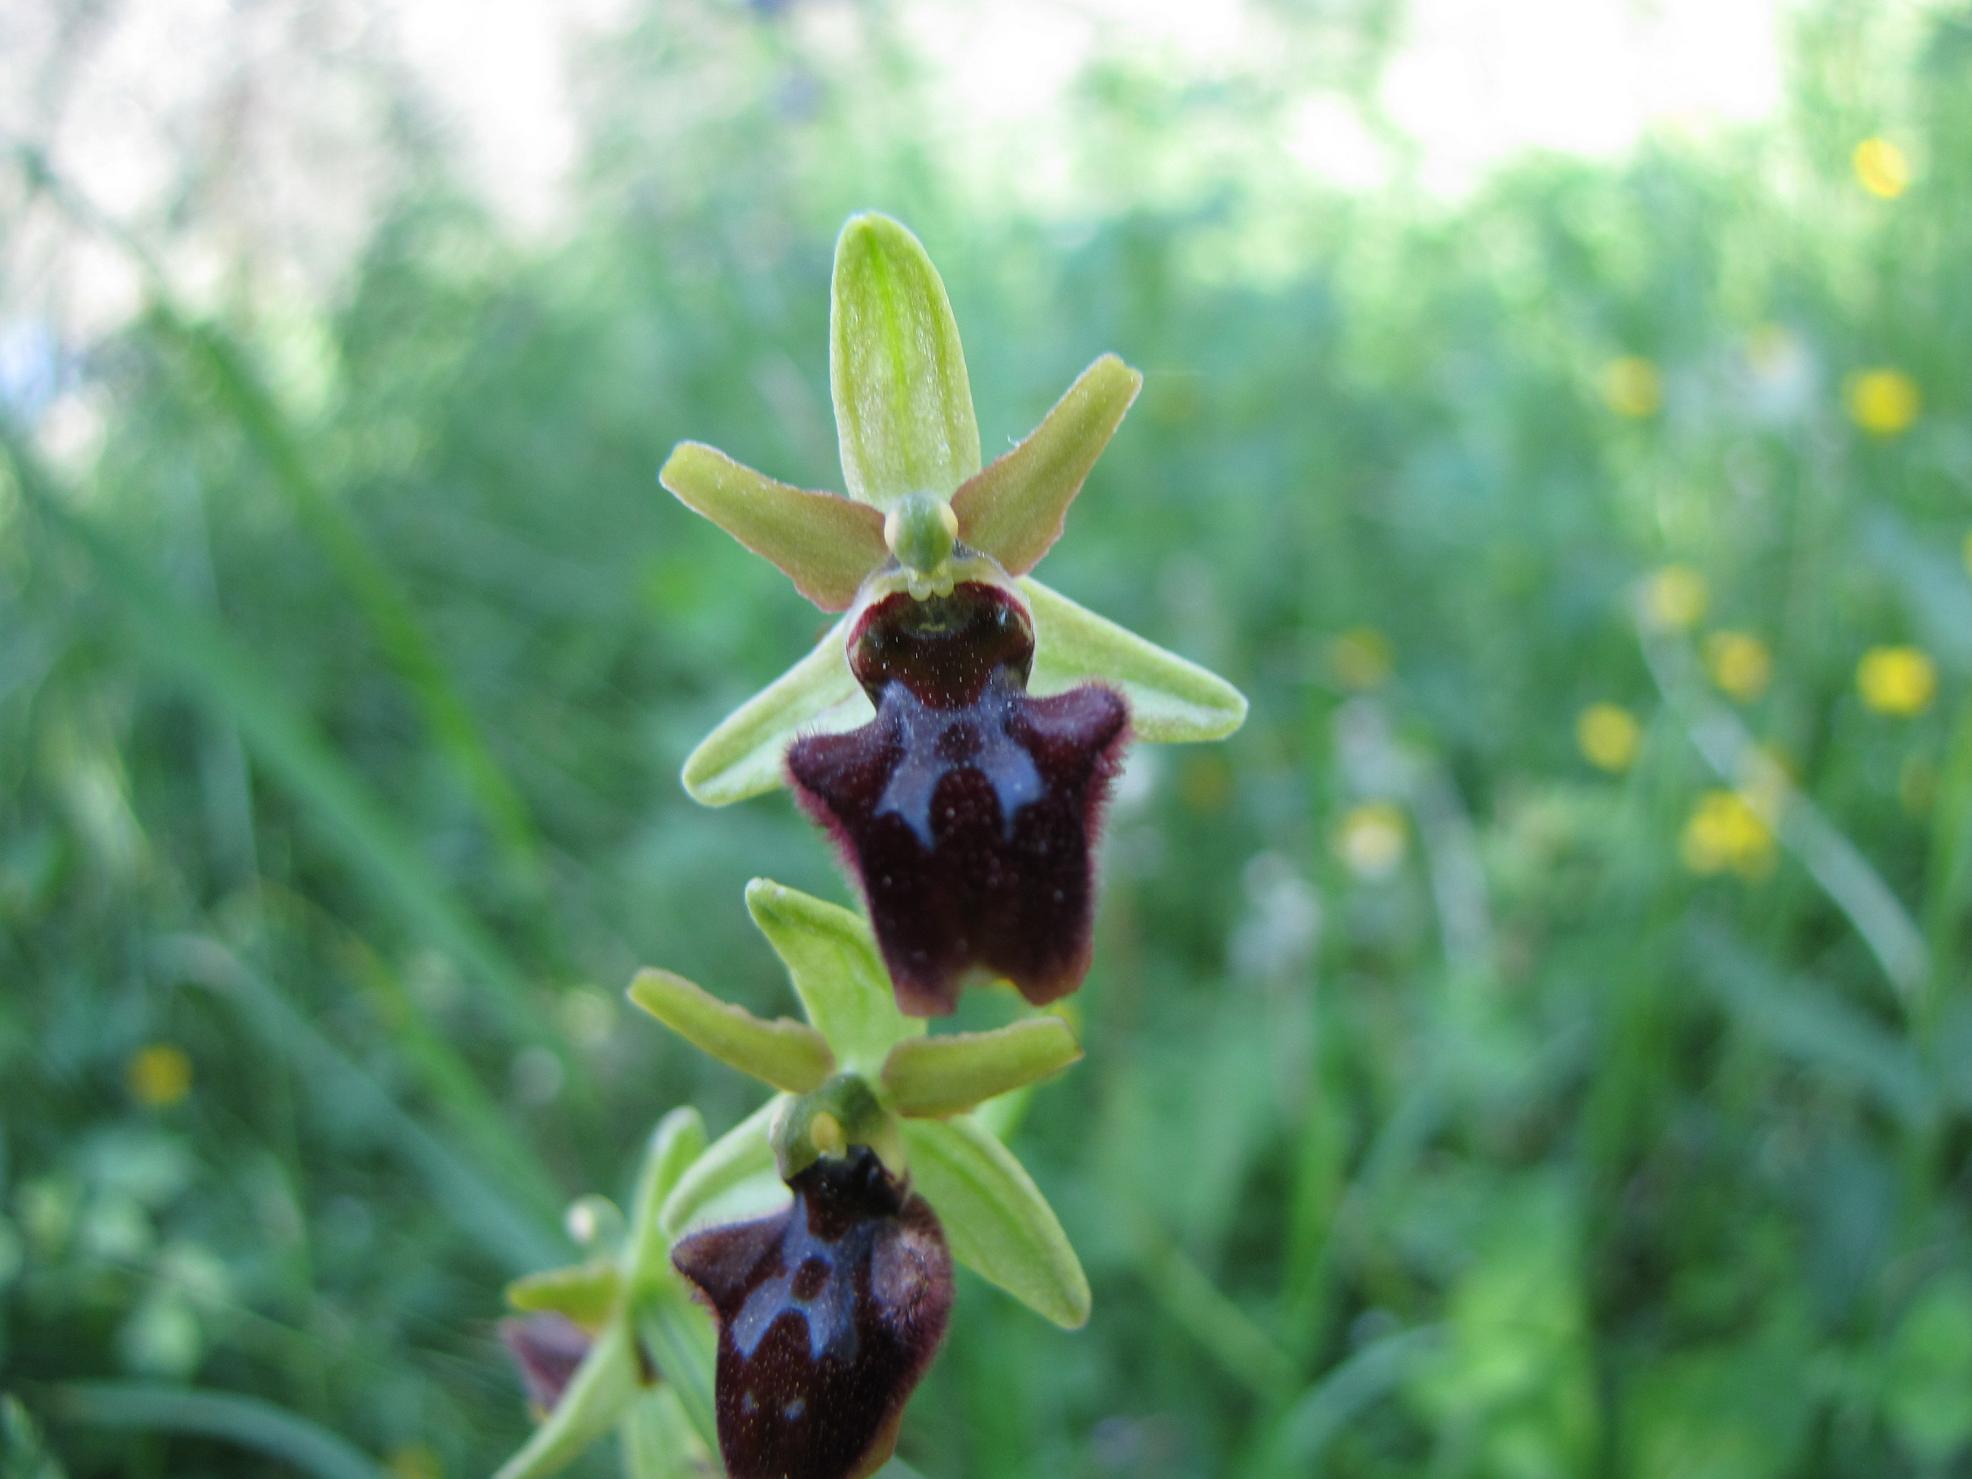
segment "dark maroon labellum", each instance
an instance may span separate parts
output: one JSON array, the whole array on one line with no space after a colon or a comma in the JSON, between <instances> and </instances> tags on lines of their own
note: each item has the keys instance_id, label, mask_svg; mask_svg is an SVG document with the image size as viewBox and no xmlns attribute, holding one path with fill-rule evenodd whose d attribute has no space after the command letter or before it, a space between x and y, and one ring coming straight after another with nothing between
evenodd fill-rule
<instances>
[{"instance_id":1,"label":"dark maroon labellum","mask_svg":"<svg viewBox=\"0 0 1972 1479\"><path fill-rule=\"evenodd\" d=\"M1088 969L1094 889L1092 850L1127 733L1128 709L1120 695L1096 683L1038 700L1025 692L1035 647L1027 615L1010 594L993 586L967 582L943 598L888 597L867 611L850 638L849 664L878 710L872 722L852 732L799 739L788 750L788 771L801 805L834 835L860 882L901 1009L918 1017L950 1013L967 976L977 969L1007 977L1036 1005L1076 990Z\"/></svg>"},{"instance_id":2,"label":"dark maroon labellum","mask_svg":"<svg viewBox=\"0 0 1972 1479\"><path fill-rule=\"evenodd\" d=\"M952 1265L940 1225L928 1205L889 1175L872 1151L857 1146L847 1158L823 1158L791 1179L792 1205L764 1219L707 1229L682 1239L671 1251L674 1264L710 1304L719 1324L715 1395L719 1444L731 1479L863 1479L889 1458L904 1405L943 1339L953 1292Z\"/></svg>"},{"instance_id":3,"label":"dark maroon labellum","mask_svg":"<svg viewBox=\"0 0 1972 1479\"><path fill-rule=\"evenodd\" d=\"M552 1412L593 1343L588 1332L565 1316L554 1313L539 1313L500 1321L499 1332L518 1368L529 1400L544 1413Z\"/></svg>"}]
</instances>

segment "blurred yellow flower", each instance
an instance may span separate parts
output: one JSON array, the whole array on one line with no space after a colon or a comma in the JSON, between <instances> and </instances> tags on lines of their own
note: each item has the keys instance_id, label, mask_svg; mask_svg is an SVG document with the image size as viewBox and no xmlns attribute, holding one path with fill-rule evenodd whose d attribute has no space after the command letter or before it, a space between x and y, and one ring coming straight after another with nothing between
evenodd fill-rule
<instances>
[{"instance_id":1,"label":"blurred yellow flower","mask_svg":"<svg viewBox=\"0 0 1972 1479\"><path fill-rule=\"evenodd\" d=\"M432 1447L423 1443L411 1443L396 1448L387 1457L383 1470L390 1479L442 1479L444 1470L440 1457Z\"/></svg>"},{"instance_id":2,"label":"blurred yellow flower","mask_svg":"<svg viewBox=\"0 0 1972 1479\"><path fill-rule=\"evenodd\" d=\"M1877 437L1892 437L1907 431L1917 420L1922 408L1922 395L1915 381L1907 374L1894 368L1878 367L1859 372L1849 378L1844 389L1851 418L1859 428Z\"/></svg>"},{"instance_id":3,"label":"blurred yellow flower","mask_svg":"<svg viewBox=\"0 0 1972 1479\"><path fill-rule=\"evenodd\" d=\"M1965 538L1963 546L1963 558L1968 574L1972 574L1972 532L1968 532Z\"/></svg>"},{"instance_id":4,"label":"blurred yellow flower","mask_svg":"<svg viewBox=\"0 0 1972 1479\"><path fill-rule=\"evenodd\" d=\"M1733 698L1745 701L1755 698L1765 691L1771 679L1771 654L1765 643L1750 633L1732 630L1720 630L1708 636L1704 645L1705 662L1715 685Z\"/></svg>"},{"instance_id":5,"label":"blurred yellow flower","mask_svg":"<svg viewBox=\"0 0 1972 1479\"><path fill-rule=\"evenodd\" d=\"M183 1100L190 1091L193 1070L191 1060L181 1048L167 1043L146 1044L133 1053L126 1066L126 1082L133 1097L144 1106L155 1109L167 1108Z\"/></svg>"},{"instance_id":6,"label":"blurred yellow flower","mask_svg":"<svg viewBox=\"0 0 1972 1479\"><path fill-rule=\"evenodd\" d=\"M1678 563L1662 567L1647 578L1643 588L1643 613L1649 624L1663 629L1678 630L1688 629L1701 619L1708 605L1708 590L1703 577L1690 567Z\"/></svg>"},{"instance_id":7,"label":"blurred yellow flower","mask_svg":"<svg viewBox=\"0 0 1972 1479\"><path fill-rule=\"evenodd\" d=\"M1629 710L1613 703L1600 702L1583 709L1576 719L1576 737L1581 753L1594 766L1607 772L1618 773L1629 769L1639 749L1641 732L1639 723Z\"/></svg>"},{"instance_id":8,"label":"blurred yellow flower","mask_svg":"<svg viewBox=\"0 0 1972 1479\"><path fill-rule=\"evenodd\" d=\"M1202 814L1210 814L1224 809L1231 797L1233 789L1233 771L1217 749L1191 755L1180 772L1178 787L1180 798L1189 810Z\"/></svg>"},{"instance_id":9,"label":"blurred yellow flower","mask_svg":"<svg viewBox=\"0 0 1972 1479\"><path fill-rule=\"evenodd\" d=\"M1878 712L1899 717L1910 717L1922 713L1930 706L1936 691L1936 669L1931 657L1913 646L1883 646L1870 649L1862 658L1857 669L1858 688L1865 705Z\"/></svg>"},{"instance_id":10,"label":"blurred yellow flower","mask_svg":"<svg viewBox=\"0 0 1972 1479\"><path fill-rule=\"evenodd\" d=\"M1392 874L1403 860L1407 848L1408 836L1404 814L1398 806L1385 800L1361 804L1351 809L1342 820L1335 839L1337 853L1350 871L1364 879L1383 879Z\"/></svg>"},{"instance_id":11,"label":"blurred yellow flower","mask_svg":"<svg viewBox=\"0 0 1972 1479\"><path fill-rule=\"evenodd\" d=\"M1882 199L1895 199L1905 192L1911 182L1912 172L1907 155L1898 145L1880 136L1865 138L1856 145L1852 155L1852 164L1856 178L1864 190Z\"/></svg>"},{"instance_id":12,"label":"blurred yellow flower","mask_svg":"<svg viewBox=\"0 0 1972 1479\"><path fill-rule=\"evenodd\" d=\"M1394 667L1394 649L1389 639L1381 631L1365 626L1350 629L1336 636L1328 643L1326 651L1327 664L1336 682L1343 687L1359 691L1374 689L1388 679Z\"/></svg>"},{"instance_id":13,"label":"blurred yellow flower","mask_svg":"<svg viewBox=\"0 0 1972 1479\"><path fill-rule=\"evenodd\" d=\"M1602 368L1600 382L1602 397L1609 409L1622 416L1633 418L1646 418L1658 410L1662 397L1661 375L1652 360L1639 356L1621 356L1608 361Z\"/></svg>"},{"instance_id":14,"label":"blurred yellow flower","mask_svg":"<svg viewBox=\"0 0 1972 1479\"><path fill-rule=\"evenodd\" d=\"M1773 833L1753 802L1743 793L1715 788L1704 793L1684 826L1680 853L1688 869L1705 876L1731 871L1752 881L1770 874L1778 853Z\"/></svg>"}]
</instances>

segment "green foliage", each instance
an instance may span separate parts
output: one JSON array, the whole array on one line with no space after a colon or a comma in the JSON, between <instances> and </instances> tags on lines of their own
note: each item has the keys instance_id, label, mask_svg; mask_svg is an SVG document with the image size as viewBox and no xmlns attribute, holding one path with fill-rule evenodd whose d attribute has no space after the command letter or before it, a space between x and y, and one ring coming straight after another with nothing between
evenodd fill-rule
<instances>
[{"instance_id":1,"label":"green foliage","mask_svg":"<svg viewBox=\"0 0 1972 1479\"><path fill-rule=\"evenodd\" d=\"M1016 1147L1082 1257L1094 1318L1067 1335L968 1280L948 1352L914 1403L902 1455L929 1479L1081 1475L1950 1474L1967 1463L1972 1071L1972 609L1964 451L1972 397L1972 46L1948 11L1908 33L1867 7L1814 7L1773 123L1650 143L1616 163L1527 159L1460 202L1330 191L1243 144L1244 165L1169 184L1212 138L1275 139L1273 101L1108 57L1088 73L1070 146L1101 158L1115 191L1044 213L933 165L949 103L898 75L876 21L844 21L851 70L809 60L771 9L685 5L693 25L633 27L593 63L585 180L566 232L526 238L430 178L395 202L328 297L211 313L146 313L63 369L105 424L100 458L76 465L32 406L10 403L0 470L0 1377L70 1475L259 1472L272 1463L484 1474L527 1438L530 1420L492 1332L505 1279L584 1256L555 1226L575 1189L625 1186L656 1112L700 1103L714 1138L662 1208L672 1229L777 1189L757 1091L626 1006L633 971L658 959L768 1018L787 1010L788 970L732 904L755 870L846 902L826 848L782 799L708 816L675 783L692 745L818 633L815 611L781 578L651 486L678 437L703 434L798 488L838 487L822 318L833 233L871 204L911 220L944 268L990 450L1037 424L1095 345L1115 346L1146 379L1044 571L1050 588L1227 673L1254 702L1229 746L1140 752L1111 818L1095 966L1074 1026L1090 1060L1031 1102ZM1748 789L1737 732L1779 754L1789 810L1724 872L1693 872L1685 832L1708 789ZM706 800L772 789L789 720L779 712L687 773ZM1908 717L1863 702L1856 665L1870 647L1911 644L1936 664L1935 697ZM1923 409L1894 435L1857 425L1844 386L1872 366L1910 376ZM1667 563L1689 568L1710 597L1695 626L1637 630L1637 588ZM1723 630L1760 638L1772 681L1744 699L1716 691L1706 641ZM1899 200L1859 189L1850 153L1874 133L1898 137L1917 169ZM1604 702L1636 725L1623 766L1583 758L1576 722ZM802 722L864 704L837 658ZM652 1445L689 1424L682 1392L636 1420ZM1013 1014L988 992L955 1025L990 1032ZM868 1031L854 1067L877 1074L892 1041Z\"/></svg>"}]
</instances>

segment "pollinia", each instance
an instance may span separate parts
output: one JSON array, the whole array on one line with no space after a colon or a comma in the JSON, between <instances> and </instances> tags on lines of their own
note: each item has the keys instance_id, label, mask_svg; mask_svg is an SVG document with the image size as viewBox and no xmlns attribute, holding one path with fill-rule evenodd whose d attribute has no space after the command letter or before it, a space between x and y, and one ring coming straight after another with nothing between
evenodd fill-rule
<instances>
[{"instance_id":1,"label":"pollinia","mask_svg":"<svg viewBox=\"0 0 1972 1479\"><path fill-rule=\"evenodd\" d=\"M985 466L960 341L942 283L917 239L892 219L864 214L849 221L837 245L832 287L830 377L847 496L784 485L696 442L678 446L659 474L664 488L787 574L806 598L841 617L808 654L719 725L685 761L684 788L703 805L725 806L783 786L832 839L865 908L861 914L759 878L744 903L787 971L804 1018L763 1020L672 972L643 970L629 998L689 1043L773 1091L758 1111L713 1141L693 1108L674 1109L655 1129L627 1218L593 1198L570 1221L589 1242L589 1261L519 1281L503 1331L542 1423L503 1475L548 1474L614 1429L631 1475L662 1479L724 1471L734 1479L857 1479L889 1460L909 1396L945 1339L958 1264L1068 1329L1090 1318L1089 1284L1059 1220L1004 1141L1029 1090L1081 1058L1075 1031L1048 1006L1078 989L1088 969L1095 893L1093 849L1126 743L1216 740L1241 725L1246 701L1226 682L1042 586L1030 573L1061 534L1067 509L1140 388L1141 376L1111 354L1095 360L1025 440ZM1002 982L1018 990L1025 1016L993 1032L928 1032L970 985Z\"/></svg>"}]
</instances>

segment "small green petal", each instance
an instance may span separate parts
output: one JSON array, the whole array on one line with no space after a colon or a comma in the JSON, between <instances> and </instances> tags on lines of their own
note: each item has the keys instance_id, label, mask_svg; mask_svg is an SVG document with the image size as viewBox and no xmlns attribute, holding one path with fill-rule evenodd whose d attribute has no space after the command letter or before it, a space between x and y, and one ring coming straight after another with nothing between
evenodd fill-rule
<instances>
[{"instance_id":1,"label":"small green petal","mask_svg":"<svg viewBox=\"0 0 1972 1479\"><path fill-rule=\"evenodd\" d=\"M721 999L673 972L647 968L639 973L628 990L632 1001L704 1053L788 1093L807 1093L822 1084L832 1073L835 1063L826 1040L813 1028L784 1017L768 1021Z\"/></svg>"},{"instance_id":2,"label":"small green petal","mask_svg":"<svg viewBox=\"0 0 1972 1479\"><path fill-rule=\"evenodd\" d=\"M894 993L866 919L856 913L763 878L755 878L746 889L746 903L755 923L785 964L811 1024L825 1038L844 1071L874 1075L896 1043L925 1033L925 1020L905 1017L896 1007Z\"/></svg>"},{"instance_id":3,"label":"small green petal","mask_svg":"<svg viewBox=\"0 0 1972 1479\"><path fill-rule=\"evenodd\" d=\"M915 1117L946 1117L968 1111L984 1101L1059 1074L1083 1056L1080 1046L1068 1025L1057 1017L1038 1017L992 1031L927 1036L899 1043L886 1057L881 1079L891 1106L900 1115Z\"/></svg>"},{"instance_id":4,"label":"small green petal","mask_svg":"<svg viewBox=\"0 0 1972 1479\"><path fill-rule=\"evenodd\" d=\"M790 577L802 594L825 611L842 611L851 605L864 578L888 559L882 515L872 508L831 493L806 490L777 481L739 463L711 446L686 441L675 449L659 474L660 483L691 509L717 524L751 551L766 558Z\"/></svg>"},{"instance_id":5,"label":"small green petal","mask_svg":"<svg viewBox=\"0 0 1972 1479\"><path fill-rule=\"evenodd\" d=\"M620 1272L615 1259L596 1259L581 1264L535 1273L519 1278L508 1285L504 1294L510 1307L523 1314L558 1313L580 1325L591 1327L599 1326L614 1309L621 1285Z\"/></svg>"},{"instance_id":6,"label":"small green petal","mask_svg":"<svg viewBox=\"0 0 1972 1479\"><path fill-rule=\"evenodd\" d=\"M950 501L964 544L996 558L1010 574L1022 575L1033 567L1061 535L1067 510L1140 389L1143 376L1114 355L1105 355L1089 367L1028 437L961 486Z\"/></svg>"},{"instance_id":7,"label":"small green petal","mask_svg":"<svg viewBox=\"0 0 1972 1479\"><path fill-rule=\"evenodd\" d=\"M675 1240L718 1198L760 1174L772 1175L776 1166L770 1140L772 1126L789 1101L787 1096L777 1095L717 1140L687 1170L664 1201L657 1221L667 1236Z\"/></svg>"},{"instance_id":8,"label":"small green petal","mask_svg":"<svg viewBox=\"0 0 1972 1479\"><path fill-rule=\"evenodd\" d=\"M612 1427L628 1407L638 1389L638 1365L628 1327L620 1321L611 1323L599 1334L551 1414L520 1451L496 1472L495 1479L533 1479L558 1472L574 1462L594 1440Z\"/></svg>"},{"instance_id":9,"label":"small green petal","mask_svg":"<svg viewBox=\"0 0 1972 1479\"><path fill-rule=\"evenodd\" d=\"M830 376L846 486L851 496L883 509L912 492L929 492L944 498L981 468L980 443L959 333L941 280L919 241L897 221L872 212L849 219L838 241L833 275L830 338Z\"/></svg>"},{"instance_id":10,"label":"small green petal","mask_svg":"<svg viewBox=\"0 0 1972 1479\"><path fill-rule=\"evenodd\" d=\"M1057 1324L1072 1330L1086 1324L1092 1304L1087 1278L1063 1229L1025 1169L997 1139L966 1117L950 1120L906 1120L903 1125L913 1184L937 1212L954 1258Z\"/></svg>"},{"instance_id":11,"label":"small green petal","mask_svg":"<svg viewBox=\"0 0 1972 1479\"><path fill-rule=\"evenodd\" d=\"M1213 673L1089 611L1027 576L1017 582L1033 613L1037 644L1030 689L1037 697L1055 693L1094 679L1122 691L1130 706L1131 733L1135 739L1154 742L1188 742L1220 739L1238 730L1247 713L1247 701L1237 689Z\"/></svg>"},{"instance_id":12,"label":"small green petal","mask_svg":"<svg viewBox=\"0 0 1972 1479\"><path fill-rule=\"evenodd\" d=\"M868 722L873 708L850 672L845 653L848 618L835 624L808 655L721 722L686 760L681 781L692 798L706 806L722 806L772 790L782 784L785 749L798 734L842 732Z\"/></svg>"}]
</instances>

